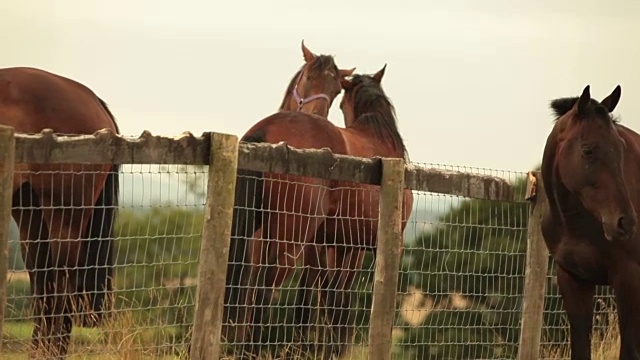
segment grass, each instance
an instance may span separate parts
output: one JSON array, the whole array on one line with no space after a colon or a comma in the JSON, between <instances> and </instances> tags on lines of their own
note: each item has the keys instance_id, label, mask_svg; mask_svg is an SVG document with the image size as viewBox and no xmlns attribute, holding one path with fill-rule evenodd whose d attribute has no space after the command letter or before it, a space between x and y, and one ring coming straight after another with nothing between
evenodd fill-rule
<instances>
[{"instance_id":1,"label":"grass","mask_svg":"<svg viewBox=\"0 0 640 360\"><path fill-rule=\"evenodd\" d=\"M180 360L185 358L184 354L166 354L162 351L158 352L157 344L154 340L160 335L167 337L175 333L176 329L160 329L154 328L140 329L128 322L133 318L124 314L117 320L111 322L101 329L91 329L75 327L72 334L72 342L69 353L68 360L119 359L127 360L131 359ZM28 322L7 322L4 328L4 349L2 359L11 360L29 360L28 345L31 339L32 324ZM351 346L342 359L363 360L368 358L368 348L364 346ZM288 349L282 349L281 354L295 355L295 358L302 359L308 358L303 354L297 354ZM222 357L226 360L232 360L234 357Z\"/></svg>"},{"instance_id":2,"label":"grass","mask_svg":"<svg viewBox=\"0 0 640 360\"><path fill-rule=\"evenodd\" d=\"M179 350L181 343L178 334L179 330L176 326L170 327L141 327L133 322L133 318L130 314L122 313L109 320L99 329L74 327L70 346L68 359L144 359L148 358L159 359L180 359L182 355ZM31 340L32 322L8 322L4 324L3 349L3 359L14 360L28 358L29 346Z\"/></svg>"},{"instance_id":3,"label":"grass","mask_svg":"<svg viewBox=\"0 0 640 360\"><path fill-rule=\"evenodd\" d=\"M148 358L159 359L179 359L186 348L185 344L188 340L188 327L184 324L189 322L180 314L192 303L190 291L182 291L180 286L171 291L166 288L159 290L140 289L135 291L118 291L115 314L107 319L99 329L74 326L69 351L69 359L144 359ZM4 322L3 337L3 359L27 359L29 351L33 326L32 322L26 319L29 315L29 279L13 275L9 283L10 300L7 309L8 320Z\"/></svg>"},{"instance_id":4,"label":"grass","mask_svg":"<svg viewBox=\"0 0 640 360\"><path fill-rule=\"evenodd\" d=\"M143 359L180 360L184 357L189 337L187 325L192 320L178 316L174 309L184 310L192 304L192 285L189 284L176 293L167 293L167 288L154 290L144 289L120 292L116 315L111 318L99 329L74 327L68 360L80 359ZM5 321L3 339L3 359L12 360L29 359L28 350L31 339L32 323L26 320L14 321ZM613 308L608 308L602 314L606 317L607 328L594 332L592 350L593 360L612 360L618 358L619 344L619 332L617 326L617 316ZM9 294L22 296L14 299L8 308L10 319L24 318L24 303L28 298L28 280L16 276L9 284ZM541 352L541 358L552 360L569 358L569 349L568 344L545 347ZM355 345L349 348L343 358L355 360L366 359L368 347ZM309 358L308 354L296 353L301 350L285 347L279 350L279 355L289 354L301 359ZM395 331L394 336L394 343L397 347L402 344L403 331ZM137 270L134 266L125 269L129 271ZM232 360L232 356L223 359Z\"/></svg>"},{"instance_id":5,"label":"grass","mask_svg":"<svg viewBox=\"0 0 640 360\"><path fill-rule=\"evenodd\" d=\"M620 342L620 338L617 313L614 309L609 309L603 313L608 317L608 326L600 331L594 331L592 339L592 344L591 351L593 360L618 360L619 356ZM541 358L546 359L570 359L570 351L569 344L564 344L560 346L557 345L543 349Z\"/></svg>"}]
</instances>

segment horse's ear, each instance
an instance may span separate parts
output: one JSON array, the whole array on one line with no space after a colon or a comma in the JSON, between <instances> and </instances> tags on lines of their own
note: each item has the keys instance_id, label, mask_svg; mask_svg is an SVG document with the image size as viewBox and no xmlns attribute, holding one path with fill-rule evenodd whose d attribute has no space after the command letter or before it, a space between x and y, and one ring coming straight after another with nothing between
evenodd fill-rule
<instances>
[{"instance_id":1,"label":"horse's ear","mask_svg":"<svg viewBox=\"0 0 640 360\"><path fill-rule=\"evenodd\" d=\"M339 69L339 74L340 78L344 78L352 75L355 70L355 67L351 69Z\"/></svg>"},{"instance_id":2,"label":"horse's ear","mask_svg":"<svg viewBox=\"0 0 640 360\"><path fill-rule=\"evenodd\" d=\"M377 73L373 75L373 78L376 82L381 83L381 81L384 75L387 64L385 64L382 69L377 72Z\"/></svg>"},{"instance_id":3,"label":"horse's ear","mask_svg":"<svg viewBox=\"0 0 640 360\"><path fill-rule=\"evenodd\" d=\"M345 91L348 91L352 89L353 87L353 82L350 80L343 78L340 80L341 86Z\"/></svg>"},{"instance_id":4,"label":"horse's ear","mask_svg":"<svg viewBox=\"0 0 640 360\"><path fill-rule=\"evenodd\" d=\"M307 48L304 43L304 40L302 40L302 42L301 46L304 59L306 63L310 63L314 61L316 57L316 55Z\"/></svg>"},{"instance_id":5,"label":"horse's ear","mask_svg":"<svg viewBox=\"0 0 640 360\"><path fill-rule=\"evenodd\" d=\"M581 115L585 114L591 99L590 92L590 85L587 85L584 89L577 103L577 110L579 115Z\"/></svg>"},{"instance_id":6,"label":"horse's ear","mask_svg":"<svg viewBox=\"0 0 640 360\"><path fill-rule=\"evenodd\" d=\"M601 101L601 103L609 112L613 112L617 105L620 99L621 95L621 86L619 85L618 84L611 94Z\"/></svg>"}]
</instances>

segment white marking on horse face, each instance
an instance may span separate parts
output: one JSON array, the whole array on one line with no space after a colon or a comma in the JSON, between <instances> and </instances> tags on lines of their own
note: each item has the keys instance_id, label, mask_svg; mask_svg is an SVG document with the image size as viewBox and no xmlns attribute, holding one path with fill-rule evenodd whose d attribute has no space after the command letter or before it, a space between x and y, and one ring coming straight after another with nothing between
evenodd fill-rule
<instances>
[{"instance_id":1,"label":"white marking on horse face","mask_svg":"<svg viewBox=\"0 0 640 360\"><path fill-rule=\"evenodd\" d=\"M329 75L333 77L337 77L337 74L334 72L330 70L326 70L323 72L327 75Z\"/></svg>"}]
</instances>

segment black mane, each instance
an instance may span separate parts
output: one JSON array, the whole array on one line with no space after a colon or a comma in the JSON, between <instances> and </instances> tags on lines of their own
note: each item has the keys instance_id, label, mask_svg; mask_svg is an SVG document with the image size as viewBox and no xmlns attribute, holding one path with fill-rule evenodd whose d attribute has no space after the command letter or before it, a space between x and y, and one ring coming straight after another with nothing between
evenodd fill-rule
<instances>
[{"instance_id":1,"label":"black mane","mask_svg":"<svg viewBox=\"0 0 640 360\"><path fill-rule=\"evenodd\" d=\"M553 111L556 118L556 121L570 111L574 106L579 99L579 97L566 97L564 98L559 98L551 101L550 106ZM618 119L611 116L607 108L594 99L590 99L590 102L587 109L589 115L594 115L593 117L611 121L615 123L618 122ZM588 118L593 116L587 116Z\"/></svg>"},{"instance_id":2,"label":"black mane","mask_svg":"<svg viewBox=\"0 0 640 360\"><path fill-rule=\"evenodd\" d=\"M321 72L327 70L333 70L337 75L339 71L337 66L335 63L333 56L327 55L318 55L314 61L310 65L310 71L315 72ZM279 109L282 110L286 105L292 95L293 90L295 86L296 81L301 71L306 67L303 65L300 70L295 73L287 87L284 97Z\"/></svg>"},{"instance_id":3,"label":"black mane","mask_svg":"<svg viewBox=\"0 0 640 360\"><path fill-rule=\"evenodd\" d=\"M390 141L396 149L401 150L406 158L408 157L407 151L403 140L398 130L397 124L397 120L394 106L384 92L379 83L374 80L372 76L356 74L352 77L353 91L355 91L353 103L353 111L355 120L351 127L366 126L373 131L374 135L380 140L384 142Z\"/></svg>"}]
</instances>

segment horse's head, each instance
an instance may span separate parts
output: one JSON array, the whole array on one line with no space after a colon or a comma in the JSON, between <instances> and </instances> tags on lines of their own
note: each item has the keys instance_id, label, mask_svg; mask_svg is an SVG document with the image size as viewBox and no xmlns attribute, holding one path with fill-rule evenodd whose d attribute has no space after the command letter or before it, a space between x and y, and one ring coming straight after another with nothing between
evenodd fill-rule
<instances>
[{"instance_id":1,"label":"horse's head","mask_svg":"<svg viewBox=\"0 0 640 360\"><path fill-rule=\"evenodd\" d=\"M580 97L557 99L551 102L551 106L558 118L556 126L559 126L558 143L555 166L559 179L565 187L579 199L586 210L602 223L605 237L612 241L629 239L636 231L637 218L624 177L623 163L626 144L617 131L611 113L618 103L622 90L618 85L612 93L600 102L591 99L589 86L586 86Z\"/></svg>"},{"instance_id":2,"label":"horse's head","mask_svg":"<svg viewBox=\"0 0 640 360\"><path fill-rule=\"evenodd\" d=\"M324 55L316 55L305 46L304 41L302 41L302 51L305 63L301 69L294 77L289 85L285 98L281 106L281 110L293 110L316 114L324 117L328 117L329 109L334 99L338 96L341 91L340 81L344 78L351 75L355 69L344 70L338 69L332 56Z\"/></svg>"},{"instance_id":3,"label":"horse's head","mask_svg":"<svg viewBox=\"0 0 640 360\"><path fill-rule=\"evenodd\" d=\"M344 116L345 126L350 127L358 117L364 112L368 111L374 97L387 99L381 86L381 82L386 68L386 64L375 75L367 75L357 74L351 79L341 79L341 85L345 92L342 99L340 106ZM358 97L362 101L357 101ZM371 95L369 96L361 96L363 95Z\"/></svg>"}]
</instances>

